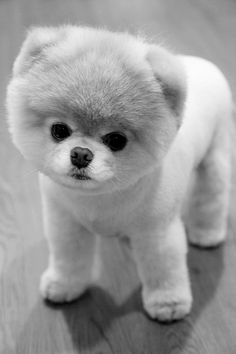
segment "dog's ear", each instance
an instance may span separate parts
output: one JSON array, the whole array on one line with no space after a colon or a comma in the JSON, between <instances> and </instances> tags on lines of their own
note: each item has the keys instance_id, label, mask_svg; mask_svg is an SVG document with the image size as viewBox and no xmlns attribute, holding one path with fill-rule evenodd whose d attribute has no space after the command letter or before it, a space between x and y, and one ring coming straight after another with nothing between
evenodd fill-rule
<instances>
[{"instance_id":1,"label":"dog's ear","mask_svg":"<svg viewBox=\"0 0 236 354\"><path fill-rule=\"evenodd\" d=\"M155 45L150 45L147 55L147 59L151 66L154 73L154 75L160 84L166 101L168 105L175 115L180 118L179 125L181 122L181 116L183 109L185 99L186 95L186 78L184 69L178 57L164 49Z\"/></svg>"},{"instance_id":2,"label":"dog's ear","mask_svg":"<svg viewBox=\"0 0 236 354\"><path fill-rule=\"evenodd\" d=\"M54 44L57 38L58 34L58 29L51 27L34 27L29 30L25 40L17 57L14 64L13 69L13 75L20 75L28 71L31 67L35 61L39 59L45 48Z\"/></svg>"}]
</instances>

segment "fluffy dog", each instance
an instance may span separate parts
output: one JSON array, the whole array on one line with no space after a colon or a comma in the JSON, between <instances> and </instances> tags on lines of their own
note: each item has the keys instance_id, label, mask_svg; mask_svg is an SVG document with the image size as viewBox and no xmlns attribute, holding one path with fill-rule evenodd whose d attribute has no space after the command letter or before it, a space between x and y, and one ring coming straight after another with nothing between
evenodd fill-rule
<instances>
[{"instance_id":1,"label":"fluffy dog","mask_svg":"<svg viewBox=\"0 0 236 354\"><path fill-rule=\"evenodd\" d=\"M42 277L40 286L43 297L55 302L70 301L79 296L94 281L98 259L98 241L100 236L125 235L129 237L132 251L142 285L142 297L145 310L152 317L164 322L182 318L190 312L192 300L188 271L186 262L187 244L184 223L188 230L190 242L198 246L209 247L219 245L226 237L230 182L230 140L229 136L232 106L230 89L223 75L212 63L199 58L175 55L161 47L126 33L114 33L104 30L70 26L57 28L35 28L30 31L15 62L11 81L8 88L7 101L9 126L15 144L22 153L40 172L40 177L45 233L49 246L49 265Z\"/></svg>"}]
</instances>

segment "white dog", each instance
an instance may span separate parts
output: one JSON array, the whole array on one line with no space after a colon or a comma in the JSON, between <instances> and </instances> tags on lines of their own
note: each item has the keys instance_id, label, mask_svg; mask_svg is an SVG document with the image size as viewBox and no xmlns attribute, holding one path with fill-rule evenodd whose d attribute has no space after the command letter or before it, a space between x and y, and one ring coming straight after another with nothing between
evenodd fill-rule
<instances>
[{"instance_id":1,"label":"white dog","mask_svg":"<svg viewBox=\"0 0 236 354\"><path fill-rule=\"evenodd\" d=\"M230 129L232 104L230 89L222 73L211 63L203 59L172 54L160 47L126 33L114 33L103 30L70 26L56 28L36 28L30 31L14 64L13 76L8 88L7 103L10 129L15 144L26 158L41 172L40 176L45 230L50 252L48 268L42 276L41 289L43 297L56 302L70 301L80 295L94 280L98 255L97 240L100 236L125 235L129 237L134 258L142 284L142 297L145 310L152 317L165 322L182 318L191 311L192 298L186 260L187 246L183 215L191 243L208 248L220 244L226 237L230 181Z\"/></svg>"}]
</instances>

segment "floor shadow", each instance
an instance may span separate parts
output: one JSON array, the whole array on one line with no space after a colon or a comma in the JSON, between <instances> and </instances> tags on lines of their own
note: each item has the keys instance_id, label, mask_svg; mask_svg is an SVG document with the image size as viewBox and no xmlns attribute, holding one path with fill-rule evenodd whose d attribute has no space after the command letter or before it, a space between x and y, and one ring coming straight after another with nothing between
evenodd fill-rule
<instances>
[{"instance_id":1,"label":"floor shadow","mask_svg":"<svg viewBox=\"0 0 236 354\"><path fill-rule=\"evenodd\" d=\"M193 294L193 306L190 315L183 320L172 323L167 325L169 329L169 333L174 334L174 339L172 338L172 346L176 345L179 350L178 353L190 353L192 348L196 347L196 345L199 341L198 335L196 332L196 328L197 322L201 314L211 302L214 298L216 294L220 280L223 274L224 266L224 259L225 247L221 246L213 249L202 249L190 246L188 257L188 264L190 276L192 292ZM201 343L199 343L199 353L201 350Z\"/></svg>"},{"instance_id":2,"label":"floor shadow","mask_svg":"<svg viewBox=\"0 0 236 354\"><path fill-rule=\"evenodd\" d=\"M113 298L107 291L97 287L91 287L81 298L74 302L61 306L57 306L49 304L47 305L62 312L66 321L75 348L77 348L79 352L84 349L92 348L99 342L105 342L109 346L110 342L106 334L113 322L115 320L134 312L142 312L142 307L140 293L140 289L135 290L125 302L120 306L115 303Z\"/></svg>"},{"instance_id":3,"label":"floor shadow","mask_svg":"<svg viewBox=\"0 0 236 354\"><path fill-rule=\"evenodd\" d=\"M132 313L139 313L143 319L142 325L147 326L152 332L156 330L159 337L164 329L165 333L167 326L176 333L179 348L184 348L187 340L190 335L199 316L209 301L213 298L224 268L223 260L224 246L213 250L202 250L191 247L189 253L189 266L194 300L192 312L185 320L166 325L148 319L143 310L141 301L140 288L137 288L121 305L117 305L107 291L97 287L92 288L81 298L76 302L63 306L52 306L62 312L66 321L74 346L78 352L84 349L92 349L95 345L101 341L109 343L108 333L113 321L118 321L122 318ZM178 332L181 334L178 338ZM183 331L186 335L182 335ZM163 347L163 353L165 352Z\"/></svg>"},{"instance_id":4,"label":"floor shadow","mask_svg":"<svg viewBox=\"0 0 236 354\"><path fill-rule=\"evenodd\" d=\"M157 350L159 354L170 352L172 347L178 347L180 353L188 353L189 340L194 332L195 325L200 315L209 302L213 299L223 272L224 266L223 258L226 247L222 246L213 250L201 250L190 247L188 260L194 300L192 312L185 320L166 325L150 320L145 314L142 307L140 287L136 287L122 302L117 303L114 297L105 288L93 287L78 300L69 304L56 306L51 304L45 303L38 297L31 308L30 313L26 313L27 317L23 318L23 325L16 332L16 349L14 353L21 354L28 351L33 342L34 348L40 348L42 353L49 354L48 348L52 348L55 343L61 343L56 352L63 353L68 343L72 342L72 346L75 353L89 352L94 353L116 353L120 352L119 340L123 340L122 348L129 344L131 349L127 349L127 353L141 353L156 354ZM66 341L57 339L61 336L68 336ZM65 322L67 330L62 330ZM17 269L17 265L14 261L14 269Z\"/></svg>"},{"instance_id":5,"label":"floor shadow","mask_svg":"<svg viewBox=\"0 0 236 354\"><path fill-rule=\"evenodd\" d=\"M188 261L190 273L193 295L194 299L193 308L191 316L193 320L197 318L199 314L207 303L213 299L213 296L216 291L218 287L219 282L223 274L224 266L224 261L225 245L218 246L220 247L209 249L202 249L194 247L190 247L189 252Z\"/></svg>"}]
</instances>

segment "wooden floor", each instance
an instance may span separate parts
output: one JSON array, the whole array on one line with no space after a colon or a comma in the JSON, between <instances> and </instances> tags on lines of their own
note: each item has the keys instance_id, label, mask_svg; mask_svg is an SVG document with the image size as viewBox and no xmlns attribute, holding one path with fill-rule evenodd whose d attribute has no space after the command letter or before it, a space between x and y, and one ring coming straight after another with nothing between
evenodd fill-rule
<instances>
[{"instance_id":1,"label":"wooden floor","mask_svg":"<svg viewBox=\"0 0 236 354\"><path fill-rule=\"evenodd\" d=\"M164 353L207 354L236 354L236 211L235 174L233 178L232 199L229 223L228 241L225 246L213 251L203 251L191 248L189 254L189 263L194 299L193 313L184 321L169 325L162 325L147 318L142 310L139 284L135 268L124 245L114 239L103 243L104 267L101 286L94 288L80 300L69 305L52 307L42 302L38 292L39 277L46 265L47 257L47 249L43 236L37 177L35 173L24 161L12 145L6 128L4 103L5 91L14 57L18 52L26 28L31 25L53 25L63 23L75 23L104 26L114 29L126 29L144 32L173 49L190 54L199 55L212 60L222 68L230 82L235 95L236 89L236 2L232 0L103 0L0 0L0 111L1 117L0 140L0 348L0 354L72 354L76 353L117 354L160 354Z\"/></svg>"}]
</instances>

